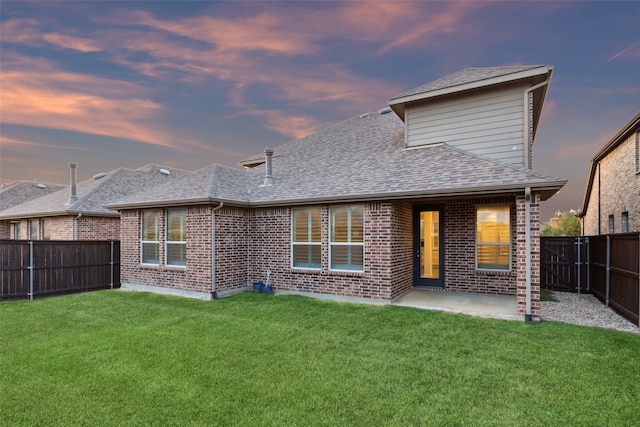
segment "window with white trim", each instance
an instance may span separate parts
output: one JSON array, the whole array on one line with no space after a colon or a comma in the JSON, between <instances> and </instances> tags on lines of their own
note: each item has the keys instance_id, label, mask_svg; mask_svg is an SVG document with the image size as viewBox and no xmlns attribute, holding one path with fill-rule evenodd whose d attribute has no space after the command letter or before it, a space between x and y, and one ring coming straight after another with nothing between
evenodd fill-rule
<instances>
[{"instance_id":1,"label":"window with white trim","mask_svg":"<svg viewBox=\"0 0 640 427\"><path fill-rule=\"evenodd\" d=\"M293 268L321 269L321 208L296 208L292 210L292 217L291 264Z\"/></svg>"},{"instance_id":2,"label":"window with white trim","mask_svg":"<svg viewBox=\"0 0 640 427\"><path fill-rule=\"evenodd\" d=\"M141 241L141 264L148 264L159 265L159 222L160 210L148 210L142 212Z\"/></svg>"},{"instance_id":3,"label":"window with white trim","mask_svg":"<svg viewBox=\"0 0 640 427\"><path fill-rule=\"evenodd\" d=\"M330 270L363 271L364 235L364 208L361 204L352 206L336 207L330 208Z\"/></svg>"},{"instance_id":4,"label":"window with white trim","mask_svg":"<svg viewBox=\"0 0 640 427\"><path fill-rule=\"evenodd\" d=\"M21 223L19 222L17 222L13 224L14 230L13 238L16 240L20 240L22 238L21 233Z\"/></svg>"},{"instance_id":5,"label":"window with white trim","mask_svg":"<svg viewBox=\"0 0 640 427\"><path fill-rule=\"evenodd\" d=\"M624 233L628 233L629 231L629 216L628 212L624 211L626 212L622 212L621 217L621 232Z\"/></svg>"},{"instance_id":6,"label":"window with white trim","mask_svg":"<svg viewBox=\"0 0 640 427\"><path fill-rule=\"evenodd\" d=\"M186 266L186 243L187 239L186 232L186 219L187 213L186 209L178 209L174 210L167 210L165 251L166 265L177 266Z\"/></svg>"},{"instance_id":7,"label":"window with white trim","mask_svg":"<svg viewBox=\"0 0 640 427\"><path fill-rule=\"evenodd\" d=\"M509 271L511 267L511 239L510 206L478 206L477 210L476 233L476 268L479 270L486 270Z\"/></svg>"}]
</instances>

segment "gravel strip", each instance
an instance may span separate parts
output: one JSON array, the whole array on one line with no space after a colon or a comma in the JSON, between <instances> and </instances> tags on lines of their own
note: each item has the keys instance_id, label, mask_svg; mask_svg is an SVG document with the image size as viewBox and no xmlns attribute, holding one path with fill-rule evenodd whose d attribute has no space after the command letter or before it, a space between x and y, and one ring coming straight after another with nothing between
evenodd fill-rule
<instances>
[{"instance_id":1,"label":"gravel strip","mask_svg":"<svg viewBox=\"0 0 640 427\"><path fill-rule=\"evenodd\" d=\"M640 329L634 324L625 319L609 308L602 303L591 294L582 294L562 292L551 292L558 302L546 301L541 301L541 317L542 321L555 321L586 326L612 329L629 332L640 333Z\"/></svg>"}]
</instances>

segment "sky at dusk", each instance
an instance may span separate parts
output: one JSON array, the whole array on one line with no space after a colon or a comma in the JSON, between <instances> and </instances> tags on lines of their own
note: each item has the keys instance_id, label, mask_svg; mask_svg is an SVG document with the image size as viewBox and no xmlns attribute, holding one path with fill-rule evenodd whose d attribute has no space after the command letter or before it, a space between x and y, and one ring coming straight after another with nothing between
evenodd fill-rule
<instances>
[{"instance_id":1,"label":"sky at dusk","mask_svg":"<svg viewBox=\"0 0 640 427\"><path fill-rule=\"evenodd\" d=\"M554 72L534 148L534 169L570 181L565 188L542 206L542 221L551 217L555 211L580 208L591 158L640 108L640 1L570 2L508 2L292 1L288 2L210 1L89 1L1 1L0 8L0 183L21 180L68 184L68 161L79 162L79 180L120 167L135 168L152 163L193 170L215 163L235 166L239 160L351 117L383 108L391 97L466 67L542 64L554 65Z\"/></svg>"}]
</instances>

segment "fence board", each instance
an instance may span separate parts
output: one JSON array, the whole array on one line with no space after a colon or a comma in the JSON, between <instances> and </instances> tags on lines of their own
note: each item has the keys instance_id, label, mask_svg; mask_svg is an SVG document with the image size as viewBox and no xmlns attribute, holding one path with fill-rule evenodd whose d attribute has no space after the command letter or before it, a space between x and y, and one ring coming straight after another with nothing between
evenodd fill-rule
<instances>
[{"instance_id":1,"label":"fence board","mask_svg":"<svg viewBox=\"0 0 640 427\"><path fill-rule=\"evenodd\" d=\"M0 300L26 298L87 291L120 286L120 245L118 241L0 241ZM30 295L30 282L33 276L33 295ZM30 258L32 254L33 264L30 269ZM31 243L33 248L33 254L29 252Z\"/></svg>"}]
</instances>

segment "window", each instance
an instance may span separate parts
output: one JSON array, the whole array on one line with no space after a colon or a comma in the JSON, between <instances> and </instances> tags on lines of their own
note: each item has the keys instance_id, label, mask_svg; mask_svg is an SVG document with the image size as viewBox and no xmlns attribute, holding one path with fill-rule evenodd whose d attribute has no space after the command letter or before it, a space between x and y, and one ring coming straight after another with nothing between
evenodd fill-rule
<instances>
[{"instance_id":1,"label":"window","mask_svg":"<svg viewBox=\"0 0 640 427\"><path fill-rule=\"evenodd\" d=\"M20 240L21 238L21 225L19 222L14 224L14 235L13 235L15 240Z\"/></svg>"},{"instance_id":2,"label":"window","mask_svg":"<svg viewBox=\"0 0 640 427\"><path fill-rule=\"evenodd\" d=\"M166 233L166 265L179 266L186 266L186 210L182 209L178 210L167 210Z\"/></svg>"},{"instance_id":3,"label":"window","mask_svg":"<svg viewBox=\"0 0 640 427\"><path fill-rule=\"evenodd\" d=\"M29 239L32 240L37 240L39 239L38 232L39 226L38 228L39 222L36 218L35 220L30 220L29 223Z\"/></svg>"},{"instance_id":4,"label":"window","mask_svg":"<svg viewBox=\"0 0 640 427\"><path fill-rule=\"evenodd\" d=\"M292 267L298 268L321 269L321 208L307 208L305 209L292 209Z\"/></svg>"},{"instance_id":5,"label":"window","mask_svg":"<svg viewBox=\"0 0 640 427\"><path fill-rule=\"evenodd\" d=\"M608 232L609 234L613 234L615 233L614 220L614 215L609 215L608 220Z\"/></svg>"},{"instance_id":6,"label":"window","mask_svg":"<svg viewBox=\"0 0 640 427\"><path fill-rule=\"evenodd\" d=\"M356 206L336 207L330 209L330 268L334 270L363 271L363 257L364 213L364 209L362 205Z\"/></svg>"},{"instance_id":7,"label":"window","mask_svg":"<svg viewBox=\"0 0 640 427\"><path fill-rule=\"evenodd\" d=\"M629 217L628 212L622 212L621 221L621 232L624 233L628 233L629 231Z\"/></svg>"},{"instance_id":8,"label":"window","mask_svg":"<svg viewBox=\"0 0 640 427\"><path fill-rule=\"evenodd\" d=\"M41 220L42 238L44 240L51 240L51 231L50 227L51 221L46 219Z\"/></svg>"},{"instance_id":9,"label":"window","mask_svg":"<svg viewBox=\"0 0 640 427\"><path fill-rule=\"evenodd\" d=\"M158 233L159 221L159 211L155 210L148 211L144 211L142 217L141 244L141 262L144 264L159 264L159 237Z\"/></svg>"},{"instance_id":10,"label":"window","mask_svg":"<svg viewBox=\"0 0 640 427\"><path fill-rule=\"evenodd\" d=\"M476 240L476 268L486 270L501 270L506 271L510 270L511 246L510 207L508 206L477 207Z\"/></svg>"}]
</instances>

